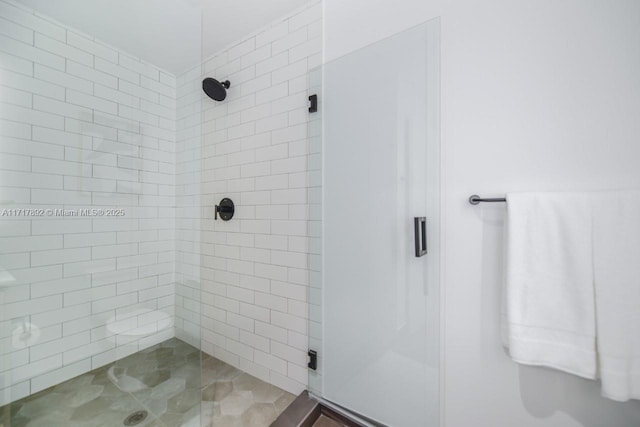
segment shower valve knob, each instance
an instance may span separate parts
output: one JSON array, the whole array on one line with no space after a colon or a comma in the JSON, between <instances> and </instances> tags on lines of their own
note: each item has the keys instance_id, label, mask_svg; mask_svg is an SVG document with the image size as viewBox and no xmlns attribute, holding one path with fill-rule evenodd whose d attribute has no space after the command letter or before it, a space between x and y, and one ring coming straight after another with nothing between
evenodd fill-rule
<instances>
[{"instance_id":1,"label":"shower valve knob","mask_svg":"<svg viewBox=\"0 0 640 427\"><path fill-rule=\"evenodd\" d=\"M218 205L215 205L214 211L215 217L213 217L217 220L219 215L223 221L229 221L233 216L235 212L235 208L234 204L232 200L228 198L223 198Z\"/></svg>"}]
</instances>

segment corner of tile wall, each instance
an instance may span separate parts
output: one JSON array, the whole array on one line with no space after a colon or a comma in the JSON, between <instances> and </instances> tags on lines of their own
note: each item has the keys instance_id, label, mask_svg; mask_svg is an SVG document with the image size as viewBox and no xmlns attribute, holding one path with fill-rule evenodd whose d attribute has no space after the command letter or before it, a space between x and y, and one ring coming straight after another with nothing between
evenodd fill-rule
<instances>
[{"instance_id":1,"label":"corner of tile wall","mask_svg":"<svg viewBox=\"0 0 640 427\"><path fill-rule=\"evenodd\" d=\"M201 306L188 286L178 285L177 297L181 304L176 315L185 319L202 315L202 350L263 380L296 394L308 387L307 350L309 338L309 278L318 255L310 248L317 246L310 222L310 207L318 191L310 186L310 172L314 175L319 154L310 152L308 100L310 71L320 66L322 61L322 2L315 2L243 39L177 78L178 152L185 148L184 159L178 161L178 177L181 162L197 161L197 135L202 134L202 180L196 183L196 175L184 176L193 187L200 186L201 195L193 194L187 198L192 209L201 203L200 241L194 236L193 254L200 243L202 269L189 272L202 283L202 302ZM201 96L201 79L206 76L231 82L226 101L216 102ZM224 197L230 197L236 204L236 214L230 222L213 221L213 207ZM188 220L177 219L178 234L187 229Z\"/></svg>"}]
</instances>

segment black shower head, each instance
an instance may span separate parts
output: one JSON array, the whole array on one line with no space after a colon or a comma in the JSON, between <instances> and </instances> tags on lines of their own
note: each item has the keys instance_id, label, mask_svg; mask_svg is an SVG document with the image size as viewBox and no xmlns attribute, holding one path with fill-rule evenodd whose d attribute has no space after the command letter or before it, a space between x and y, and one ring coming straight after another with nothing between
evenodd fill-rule
<instances>
[{"instance_id":1,"label":"black shower head","mask_svg":"<svg viewBox=\"0 0 640 427\"><path fill-rule=\"evenodd\" d=\"M219 101L223 101L226 97L226 91L230 86L230 82L227 80L223 82L219 82L218 80L211 78L205 78L202 83L203 90L208 96L214 100Z\"/></svg>"}]
</instances>

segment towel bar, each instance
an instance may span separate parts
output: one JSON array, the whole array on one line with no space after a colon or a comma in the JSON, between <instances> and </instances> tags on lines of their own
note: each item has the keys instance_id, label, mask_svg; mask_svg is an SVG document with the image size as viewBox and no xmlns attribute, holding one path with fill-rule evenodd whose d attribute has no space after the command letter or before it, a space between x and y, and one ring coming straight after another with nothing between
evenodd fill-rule
<instances>
[{"instance_id":1,"label":"towel bar","mask_svg":"<svg viewBox=\"0 0 640 427\"><path fill-rule=\"evenodd\" d=\"M477 205L482 202L488 202L492 203L497 202L506 202L506 198L481 198L480 196L476 195L471 195L468 200L470 204L475 205Z\"/></svg>"}]
</instances>

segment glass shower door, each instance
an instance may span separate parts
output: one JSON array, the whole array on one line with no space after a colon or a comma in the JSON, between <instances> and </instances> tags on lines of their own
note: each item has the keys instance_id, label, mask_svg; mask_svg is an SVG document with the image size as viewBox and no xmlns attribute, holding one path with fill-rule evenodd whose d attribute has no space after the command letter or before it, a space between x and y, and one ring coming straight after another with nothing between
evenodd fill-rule
<instances>
[{"instance_id":1,"label":"glass shower door","mask_svg":"<svg viewBox=\"0 0 640 427\"><path fill-rule=\"evenodd\" d=\"M439 20L434 20L393 36L326 64L310 76L311 90L321 89L321 114L311 120L312 154L321 165L311 173L311 183L322 198L311 209L312 249L316 271L311 275L310 310L310 348L318 352L319 368L310 372L310 389L325 399L374 421L393 426L437 426L439 418L439 274Z\"/></svg>"}]
</instances>

